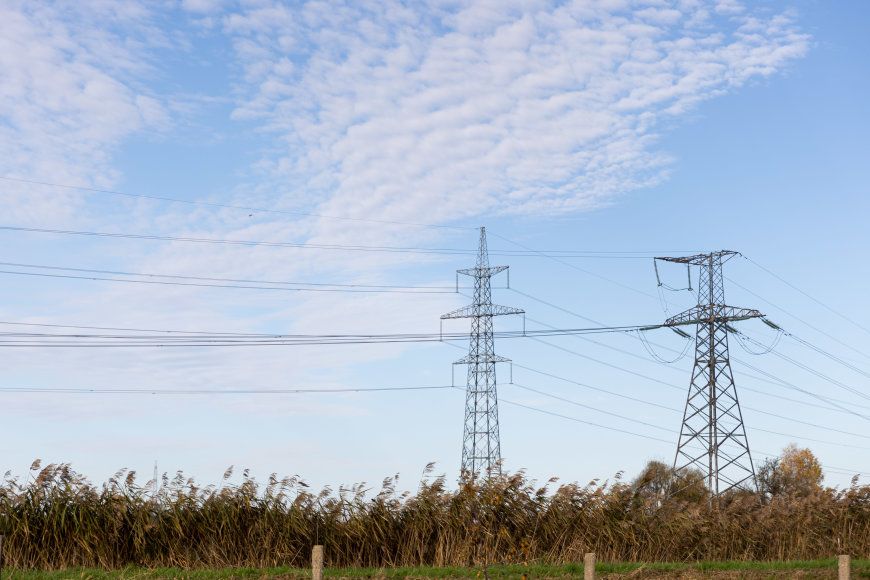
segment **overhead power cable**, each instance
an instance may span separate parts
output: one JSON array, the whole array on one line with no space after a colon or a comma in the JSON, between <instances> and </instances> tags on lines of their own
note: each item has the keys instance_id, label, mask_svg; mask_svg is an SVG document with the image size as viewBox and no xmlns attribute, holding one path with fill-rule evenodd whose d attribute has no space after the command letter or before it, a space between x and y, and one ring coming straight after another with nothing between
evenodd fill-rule
<instances>
[{"instance_id":1,"label":"overhead power cable","mask_svg":"<svg viewBox=\"0 0 870 580\"><path fill-rule=\"evenodd\" d=\"M623 429L584 420L524 404L509 400L500 397L498 402L519 407L536 412L599 428L622 433L650 440L653 440L670 444L672 441ZM453 388L461 389L459 386Z\"/></svg>"},{"instance_id":2,"label":"overhead power cable","mask_svg":"<svg viewBox=\"0 0 870 580\"><path fill-rule=\"evenodd\" d=\"M54 273L0 270L0 274L67 279L155 285L240 289L299 292L388 293L421 294L453 294L456 290L450 287L423 287L350 284L310 283L296 282L255 281L175 275L149 274L36 265L15 264L0 262L0 265L12 265L24 267L87 273L93 273L89 275L61 274ZM160 278L162 280L118 278L92 275L100 273L111 274L118 276L126 276ZM210 280L226 282L227 283L211 283Z\"/></svg>"},{"instance_id":3,"label":"overhead power cable","mask_svg":"<svg viewBox=\"0 0 870 580\"><path fill-rule=\"evenodd\" d=\"M26 322L0 321L0 325L26 326L31 327L64 328L86 330L106 330L128 332L135 332L146 333L144 332L175 334L201 335L242 336L258 337L267 336L278 336L276 335L265 335L261 333L218 332L202 331L170 330L147 329L123 327L108 327L100 326L72 325Z\"/></svg>"},{"instance_id":4,"label":"overhead power cable","mask_svg":"<svg viewBox=\"0 0 870 580\"><path fill-rule=\"evenodd\" d=\"M569 383L599 391L646 405L664 409L679 415L680 411L660 404L608 390L595 387L543 371L538 370L513 362L513 366ZM870 435L847 431L824 425L809 422L746 406L747 410L784 420L809 426L819 429L870 440ZM844 445L864 449L864 447L824 440L815 439L802 435L785 434L780 432L767 430L762 428L752 427L753 430L794 438L834 445ZM646 424L646 423L617 414L618 417ZM587 406L597 411L611 414L607 411ZM564 401L581 406L585 406L569 400ZM544 391L535 391L550 397ZM553 394L552 398L560 398ZM516 380L512 384L517 385Z\"/></svg>"},{"instance_id":5,"label":"overhead power cable","mask_svg":"<svg viewBox=\"0 0 870 580\"><path fill-rule=\"evenodd\" d=\"M787 337L812 350L826 357L867 378L870 378L870 373L863 369L849 362L844 360L829 352L813 344L808 341L797 336L790 332L783 330L783 332Z\"/></svg>"},{"instance_id":6,"label":"overhead power cable","mask_svg":"<svg viewBox=\"0 0 870 580\"><path fill-rule=\"evenodd\" d=\"M657 403L628 395L612 390L594 386L545 371L527 366L513 361L511 366L581 387L668 411L680 415L680 410ZM823 425L815 424L751 407L745 407L747 410L760 413L786 421L807 425L820 429L870 440L870 436L838 429ZM797 439L801 439L829 444L838 445L838 443L795 435L783 434L779 432L771 431L769 433L781 435ZM591 406L574 402L567 399L563 399L566 402L591 409L606 414L614 414L608 411ZM521 387L555 399L562 399L558 396L521 386ZM619 415L615 415L621 418L636 422L638 420ZM676 390L680 387L669 385ZM514 380L511 384L519 386ZM650 377L644 375L647 379L654 380ZM463 348L456 345L450 345L459 348ZM641 425L647 423L640 421ZM855 446L848 444L843 444L847 446ZM760 431L764 429L754 429Z\"/></svg>"},{"instance_id":7,"label":"overhead power cable","mask_svg":"<svg viewBox=\"0 0 870 580\"><path fill-rule=\"evenodd\" d=\"M855 416L870 422L870 416L858 412L845 405L850 405L853 407L868 408L864 406L852 403L841 404L834 400L817 394L795 385L739 359L733 358L730 360L735 360L748 367L758 373L773 379L776 383L789 389L797 391L830 405L835 407L841 411Z\"/></svg>"},{"instance_id":8,"label":"overhead power cable","mask_svg":"<svg viewBox=\"0 0 870 580\"><path fill-rule=\"evenodd\" d=\"M852 410L842 405L862 406L828 397L813 394L788 383L747 363L741 363L756 372L767 377L751 377L757 380L765 381L794 390L798 390L830 405L827 409L850 414L857 414ZM523 295L558 310L586 321L596 322L594 320L567 309L519 291L513 290ZM592 357L571 351L544 341L538 341L543 344L592 361L597 362L616 368L620 368ZM741 390L781 399L785 398L770 393L741 385ZM627 371L652 381L661 383L670 388L683 390L681 388L633 371ZM791 399L785 399L795 403L809 405L819 408L817 404ZM607 347L632 356L638 356L615 347ZM662 348L677 353L674 349L654 343L650 343ZM629 337L638 338L632 333L627 333ZM864 415L858 414L859 417L866 418ZM597 344L604 344L593 340ZM732 357L732 360L739 360Z\"/></svg>"},{"instance_id":9,"label":"overhead power cable","mask_svg":"<svg viewBox=\"0 0 870 580\"><path fill-rule=\"evenodd\" d=\"M0 226L0 230L63 235L165 241L228 245L315 249L328 250L380 252L397 253L430 254L467 255L474 253L464 249L403 247L389 246L372 246L358 245L268 241L241 240L145 234L138 234L111 232L102 232L9 226Z\"/></svg>"},{"instance_id":10,"label":"overhead power cable","mask_svg":"<svg viewBox=\"0 0 870 580\"><path fill-rule=\"evenodd\" d=\"M537 412L596 427L657 441L668 443L672 443L672 441L663 439L656 437L601 424L584 420L524 404L500 398L500 402L502 402ZM752 430L783 436L793 440L795 439L816 442L841 447L855 448L865 450L870 449L870 447L865 447L839 442L835 442L788 434L769 430L755 428ZM650 425L634 419L633 422L642 424ZM460 390L462 387L453 387ZM663 429L660 426L655 428Z\"/></svg>"},{"instance_id":11,"label":"overhead power cable","mask_svg":"<svg viewBox=\"0 0 870 580\"><path fill-rule=\"evenodd\" d=\"M870 334L870 328L867 327L855 321L853 317L848 316L836 310L809 294L762 265L750 258L744 256L744 258L757 267L804 296L854 326Z\"/></svg>"},{"instance_id":12,"label":"overhead power cable","mask_svg":"<svg viewBox=\"0 0 870 580\"><path fill-rule=\"evenodd\" d=\"M633 287L580 267L565 261L559 257L542 253L520 243L494 233L492 235L524 249L525 250L542 256L552 260L562 265L608 282L633 292L653 299L658 301L658 297Z\"/></svg>"},{"instance_id":13,"label":"overhead power cable","mask_svg":"<svg viewBox=\"0 0 870 580\"><path fill-rule=\"evenodd\" d=\"M550 398L576 406L587 409L621 419L647 426L662 431L671 432L672 430L656 424L645 422L633 417L630 417L598 408L537 389L521 385L515 381L510 383L512 386Z\"/></svg>"},{"instance_id":14,"label":"overhead power cable","mask_svg":"<svg viewBox=\"0 0 870 580\"><path fill-rule=\"evenodd\" d=\"M611 390L598 387L556 375L552 373L526 366L516 362L511 362L514 367L522 369L551 378L588 389L593 390L624 399L651 406L671 412L679 413L679 410L661 404L628 395Z\"/></svg>"},{"instance_id":15,"label":"overhead power cable","mask_svg":"<svg viewBox=\"0 0 870 580\"><path fill-rule=\"evenodd\" d=\"M581 423L604 428L653 440L671 442L655 437L606 426L538 408L510 401L505 401L502 397L502 401L534 411ZM753 427L752 430L782 436L794 440L810 441L829 445L866 450L870 449L869 447L840 442L818 439L801 435L790 434L766 429ZM569 403L588 408L592 410L608 414L613 414L608 411L582 404L535 389L528 388L513 382L514 385L549 397L559 399ZM587 385L545 372L536 370L526 366L513 363L517 367L526 369L547 376L586 387ZM679 413L677 410L636 398L625 396L635 401L659 407ZM819 425L809 424L813 426L858 437L866 437L862 435L835 429L831 429ZM621 415L616 415L620 418L649 426L651 424ZM789 420L789 417L767 413L781 419ZM622 395L610 392L610 394ZM808 424L805 422L799 421L797 422ZM457 345L450 345L459 348ZM664 429L660 427L655 428Z\"/></svg>"},{"instance_id":16,"label":"overhead power cable","mask_svg":"<svg viewBox=\"0 0 870 580\"><path fill-rule=\"evenodd\" d=\"M556 375L552 373L526 366L513 361L512 365L517 368L525 370L571 384L635 402L665 410L679 415L680 410L663 405L658 403L627 395L611 390L593 386L588 384ZM817 424L787 416L778 414L752 407L744 407L746 410L757 413L762 414L786 421L813 427L818 429L866 439L870 439L869 435L847 431L826 425Z\"/></svg>"},{"instance_id":17,"label":"overhead power cable","mask_svg":"<svg viewBox=\"0 0 870 580\"><path fill-rule=\"evenodd\" d=\"M810 373L811 374L845 390L859 397L870 400L870 395L859 390L820 372L813 368L783 353L776 351L774 355ZM798 340L798 342L836 361L861 374L870 378L870 375L861 369L850 364L829 353L811 345L807 341ZM759 346L760 342L738 331L734 331L745 340ZM783 333L788 334L787 331L780 329Z\"/></svg>"},{"instance_id":18,"label":"overhead power cable","mask_svg":"<svg viewBox=\"0 0 870 580\"><path fill-rule=\"evenodd\" d=\"M784 309L778 304L763 297L735 281L727 277L729 284L735 285L756 298L794 319L816 332L820 334L866 359L870 359L870 354L824 331L816 326L811 324L798 316Z\"/></svg>"},{"instance_id":19,"label":"overhead power cable","mask_svg":"<svg viewBox=\"0 0 870 580\"><path fill-rule=\"evenodd\" d=\"M244 240L148 234L138 234L114 232L103 232L10 226L0 226L0 230L9 231L104 238L111 238L225 245L237 246L268 247L364 252L424 254L435 255L450 255L473 256L475 251L463 248L438 248L391 246L376 246L345 244L332 244L301 242L289 242L254 240ZM617 257L604 252L573 250L552 250L558 257L536 250L521 251L515 250L493 250L488 253L493 256L516 257L545 257L553 259L568 258L594 258ZM647 258L650 256L636 256L618 255L623 258L630 257Z\"/></svg>"},{"instance_id":20,"label":"overhead power cable","mask_svg":"<svg viewBox=\"0 0 870 580\"><path fill-rule=\"evenodd\" d=\"M802 420L766 411L757 408L745 407L745 409L753 412L796 423L831 432L838 433L865 439L870 439L870 435L866 434L853 432L835 428L828 425L823 425Z\"/></svg>"},{"instance_id":21,"label":"overhead power cable","mask_svg":"<svg viewBox=\"0 0 870 580\"><path fill-rule=\"evenodd\" d=\"M609 394L633 400L645 404L665 408L670 411L677 412L677 410L673 409L647 401L633 397L629 397L606 389L597 388L587 384L574 381L548 373L526 367L517 363L513 363L514 366L535 372L584 387L608 393ZM751 407L746 407L747 410L758 412L784 420L791 421L815 427L821 429L864 438L870 438L863 435L857 434L803 421L793 419L793 418L761 410ZM600 363L621 370L625 370L592 357L571 351L545 341L537 340L546 345L592 361ZM682 390L681 388L659 380L644 374L631 371L625 371L641 377L664 385L677 390ZM792 398L787 398L771 394L765 391L761 391L743 386L742 390L753 392L776 398L788 400L797 403L803 403ZM588 318L580 316L573 312L550 303L546 304L566 313L576 316L585 320L589 320ZM854 413L846 410L838 404L836 409L830 409L840 412ZM604 346L603 343L579 336L578 337L595 343ZM614 347L612 349L634 356L638 356ZM818 405L813 403L805 403L811 405L818 409ZM831 404L836 404L836 400L830 398ZM533 296L519 292L530 298L535 299ZM828 397L822 397L822 400L829 401Z\"/></svg>"},{"instance_id":22,"label":"overhead power cable","mask_svg":"<svg viewBox=\"0 0 870 580\"><path fill-rule=\"evenodd\" d=\"M163 388L153 389L89 388L18 387L8 387L0 386L0 392L68 394L134 394L157 395L224 395L315 394L408 391L451 389L451 385L444 386L410 386L388 387L357 387L335 388L287 388L265 389L171 389Z\"/></svg>"},{"instance_id":23,"label":"overhead power cable","mask_svg":"<svg viewBox=\"0 0 870 580\"><path fill-rule=\"evenodd\" d=\"M0 333L0 347L129 347L210 346L260 346L264 345L283 346L433 342L457 340L467 340L468 333L327 334L323 335L303 334L298 335L262 334L194 334L190 333L152 334L65 333L7 331ZM522 330L497 332L493 335L502 338L518 338L579 333L625 332L635 327L611 327L605 328L543 330L526 331Z\"/></svg>"},{"instance_id":24,"label":"overhead power cable","mask_svg":"<svg viewBox=\"0 0 870 580\"><path fill-rule=\"evenodd\" d=\"M183 204L239 210L249 212L279 214L347 221L410 226L428 228L467 230L477 229L472 227L453 226L437 224L429 224L388 220L329 215L316 213L311 211L287 210L228 204L197 200L188 200L163 196L128 193L113 190L82 186L78 186L4 176L0 176L2 180L13 182L44 186L133 198L148 199Z\"/></svg>"}]
</instances>

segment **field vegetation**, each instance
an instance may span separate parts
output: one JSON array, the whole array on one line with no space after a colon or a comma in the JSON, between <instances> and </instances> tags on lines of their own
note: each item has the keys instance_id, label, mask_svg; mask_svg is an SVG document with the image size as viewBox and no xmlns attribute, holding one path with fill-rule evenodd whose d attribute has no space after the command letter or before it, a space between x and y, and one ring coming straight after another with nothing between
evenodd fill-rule
<instances>
[{"instance_id":1,"label":"field vegetation","mask_svg":"<svg viewBox=\"0 0 870 580\"><path fill-rule=\"evenodd\" d=\"M720 580L801 579L832 579L837 577L837 564L835 558L810 561L768 562L633 563L600 563L596 565L596 577L606 580L629 578L633 580L686 580L703 578ZM311 569L280 566L267 568L190 569L170 568L126 568L115 570L80 568L47 571L39 570L14 570L3 575L8 580L311 580ZM484 578L479 569L450 566L446 567L346 568L326 568L323 577L328 580L407 580L411 579L444 580ZM583 578L583 564L570 563L566 564L496 565L489 567L487 576L492 580L515 580ZM852 563L852 576L856 578L870 578L870 560L857 560Z\"/></svg>"},{"instance_id":2,"label":"field vegetation","mask_svg":"<svg viewBox=\"0 0 870 580\"><path fill-rule=\"evenodd\" d=\"M712 503L700 479L687 486L663 465L651 462L635 481L594 481L587 484L535 484L521 472L494 476L456 488L442 477L425 476L415 494L396 492L396 478L388 478L372 493L365 485L313 492L300 479L272 477L263 485L245 475L240 484L229 485L229 470L221 487L201 487L181 474L161 482L138 484L135 473L124 471L97 487L66 465L41 466L36 462L27 480L7 478L0 489L0 533L4 533L3 567L24 570L159 568L201 569L285 567L303 569L309 566L312 545L324 544L327 567L386 569L423 566L488 571L582 562L585 552L596 552L599 563L816 560L846 553L856 558L870 556L870 486L853 485L844 489L822 488L818 481L799 484L778 464L769 466L776 478L776 490L757 494L737 492Z\"/></svg>"}]
</instances>

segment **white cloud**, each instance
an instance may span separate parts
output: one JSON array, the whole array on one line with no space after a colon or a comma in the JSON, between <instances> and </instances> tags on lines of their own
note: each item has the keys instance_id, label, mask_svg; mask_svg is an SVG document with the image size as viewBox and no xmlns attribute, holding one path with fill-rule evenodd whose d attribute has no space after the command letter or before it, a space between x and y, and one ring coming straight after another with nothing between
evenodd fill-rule
<instances>
[{"instance_id":1,"label":"white cloud","mask_svg":"<svg viewBox=\"0 0 870 580\"><path fill-rule=\"evenodd\" d=\"M182 9L193 13L204 14L214 13L220 11L225 3L221 0L182 0L181 5Z\"/></svg>"},{"instance_id":2,"label":"white cloud","mask_svg":"<svg viewBox=\"0 0 870 580\"><path fill-rule=\"evenodd\" d=\"M557 5L545 1L429 3L360 3L338 6L315 2L287 5L276 2L257 2L225 18L225 30L235 37L236 52L245 69L244 100L234 114L239 118L259 120L285 143L285 150L270 159L275 174L323 205L323 212L384 219L442 221L490 212L562 213L606 203L611 196L658 182L665 177L669 158L653 147L659 122L753 78L774 73L807 50L808 40L785 16L755 16L738 2L663 1L573 2Z\"/></svg>"},{"instance_id":3,"label":"white cloud","mask_svg":"<svg viewBox=\"0 0 870 580\"><path fill-rule=\"evenodd\" d=\"M167 125L167 112L156 98L135 87L137 77L148 71L145 44L161 45L166 42L159 30L149 25L146 8L134 2L117 3L92 1L73 3L5 2L0 8L0 19L5 25L0 42L0 175L34 180L106 187L118 176L111 166L112 150L126 137L145 128L158 128ZM80 204L80 195L5 182L3 186L2 210L6 218L33 222L52 217L67 219Z\"/></svg>"}]
</instances>

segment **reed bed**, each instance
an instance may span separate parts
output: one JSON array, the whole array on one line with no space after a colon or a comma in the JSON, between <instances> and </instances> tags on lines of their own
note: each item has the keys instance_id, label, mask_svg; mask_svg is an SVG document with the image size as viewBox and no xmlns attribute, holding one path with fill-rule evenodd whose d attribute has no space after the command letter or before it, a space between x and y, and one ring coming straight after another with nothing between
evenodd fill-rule
<instances>
[{"instance_id":1,"label":"reed bed","mask_svg":"<svg viewBox=\"0 0 870 580\"><path fill-rule=\"evenodd\" d=\"M179 472L171 481L165 475L157 493L152 481L138 486L134 472L121 471L98 488L66 465L51 465L40 469L37 462L28 480L6 479L0 487L0 533L5 534L4 567L48 570L74 567L121 568L126 566L192 568L308 566L312 545L325 544L327 565L335 567L486 566L494 563L575 562L594 551L603 562L659 562L747 560L813 560L844 552L866 557L870 552L870 486L853 485L845 489L819 489L802 496L777 497L763 504L755 494L736 494L714 505L706 498L663 500L649 497L630 484L616 481L538 486L521 472L494 476L453 490L442 477L424 477L416 494L396 492L396 478L387 478L378 492L368 492L365 485L313 492L300 479L271 477L264 485L245 475L241 484L202 487Z\"/></svg>"}]
</instances>

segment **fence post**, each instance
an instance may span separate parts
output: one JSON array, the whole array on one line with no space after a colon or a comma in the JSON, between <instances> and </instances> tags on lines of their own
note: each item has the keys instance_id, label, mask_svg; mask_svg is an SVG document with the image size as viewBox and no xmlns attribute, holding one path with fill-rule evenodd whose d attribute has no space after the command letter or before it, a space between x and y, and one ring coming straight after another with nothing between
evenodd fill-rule
<instances>
[{"instance_id":1,"label":"fence post","mask_svg":"<svg viewBox=\"0 0 870 580\"><path fill-rule=\"evenodd\" d=\"M850 555L839 555L838 562L838 580L849 580L850 576Z\"/></svg>"},{"instance_id":2,"label":"fence post","mask_svg":"<svg viewBox=\"0 0 870 580\"><path fill-rule=\"evenodd\" d=\"M584 559L584 580L595 580L595 553L586 553Z\"/></svg>"},{"instance_id":3,"label":"fence post","mask_svg":"<svg viewBox=\"0 0 870 580\"><path fill-rule=\"evenodd\" d=\"M323 570L324 564L323 545L314 545L312 552L312 580L323 580Z\"/></svg>"}]
</instances>

